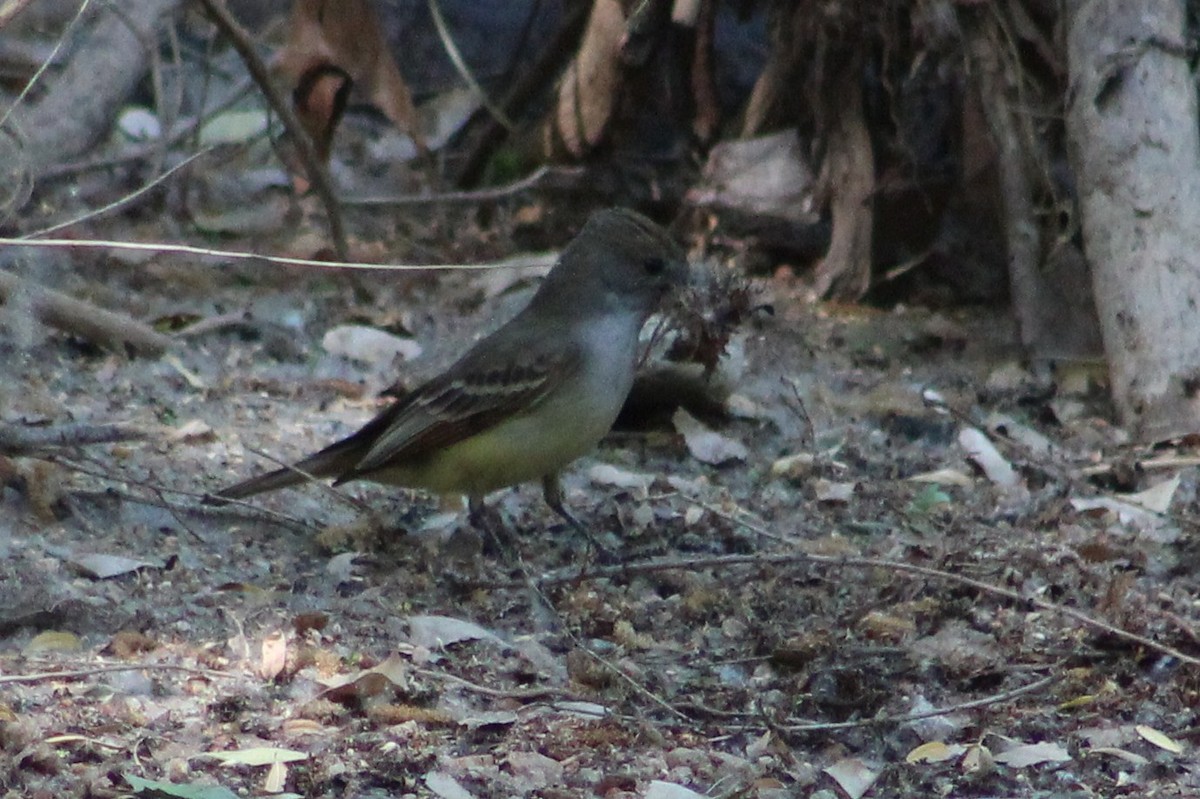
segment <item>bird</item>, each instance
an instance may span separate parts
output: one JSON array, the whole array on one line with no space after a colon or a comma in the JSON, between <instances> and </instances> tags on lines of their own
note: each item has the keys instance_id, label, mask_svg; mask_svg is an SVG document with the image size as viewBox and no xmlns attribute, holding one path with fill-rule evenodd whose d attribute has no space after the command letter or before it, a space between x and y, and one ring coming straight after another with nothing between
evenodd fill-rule
<instances>
[{"instance_id":1,"label":"bird","mask_svg":"<svg viewBox=\"0 0 1200 799\"><path fill-rule=\"evenodd\" d=\"M544 501L556 514L578 530L584 527L564 505L559 472L593 448L612 426L634 382L641 328L669 294L687 284L691 272L684 251L661 226L632 209L614 208L595 211L563 251L525 308L509 321L478 342L448 368L387 407L356 432L295 463L218 490L211 502L239 499L305 482L311 478L333 478L334 486L358 480L467 497L471 524L486 527L484 495L516 484L541 480Z\"/></svg>"}]
</instances>

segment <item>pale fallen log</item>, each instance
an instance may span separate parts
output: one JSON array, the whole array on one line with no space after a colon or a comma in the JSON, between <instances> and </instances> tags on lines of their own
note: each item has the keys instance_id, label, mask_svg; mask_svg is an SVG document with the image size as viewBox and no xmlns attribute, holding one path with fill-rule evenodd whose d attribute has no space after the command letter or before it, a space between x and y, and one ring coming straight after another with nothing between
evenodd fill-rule
<instances>
[{"instance_id":1,"label":"pale fallen log","mask_svg":"<svg viewBox=\"0 0 1200 799\"><path fill-rule=\"evenodd\" d=\"M133 425L125 424L96 425L92 424L63 424L46 427L40 427L0 423L0 452L10 456L37 454L51 449L146 439L150 435L149 431Z\"/></svg>"},{"instance_id":2,"label":"pale fallen log","mask_svg":"<svg viewBox=\"0 0 1200 799\"><path fill-rule=\"evenodd\" d=\"M53 327L81 337L96 344L115 349L130 348L141 354L160 354L172 345L171 338L126 315L104 309L40 285L7 271L0 270L0 299L11 307L18 296L23 307L37 319Z\"/></svg>"}]
</instances>

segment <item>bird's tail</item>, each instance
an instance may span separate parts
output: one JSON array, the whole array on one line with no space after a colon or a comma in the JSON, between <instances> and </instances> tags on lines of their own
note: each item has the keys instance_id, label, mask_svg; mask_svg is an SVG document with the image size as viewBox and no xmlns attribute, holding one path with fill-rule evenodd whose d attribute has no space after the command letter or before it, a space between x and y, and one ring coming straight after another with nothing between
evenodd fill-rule
<instances>
[{"instance_id":1,"label":"bird's tail","mask_svg":"<svg viewBox=\"0 0 1200 799\"><path fill-rule=\"evenodd\" d=\"M290 467L284 467L251 478L220 490L206 501L210 504L224 504L224 500L239 499L304 483L311 478L336 477L352 469L357 459L358 447L349 440L342 440L314 454Z\"/></svg>"}]
</instances>

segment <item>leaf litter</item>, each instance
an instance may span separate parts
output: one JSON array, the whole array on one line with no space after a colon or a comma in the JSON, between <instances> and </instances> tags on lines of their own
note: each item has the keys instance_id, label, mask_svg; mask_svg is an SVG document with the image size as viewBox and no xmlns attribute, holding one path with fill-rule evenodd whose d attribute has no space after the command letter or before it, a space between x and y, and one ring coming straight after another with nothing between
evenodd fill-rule
<instances>
[{"instance_id":1,"label":"leaf litter","mask_svg":"<svg viewBox=\"0 0 1200 799\"><path fill-rule=\"evenodd\" d=\"M973 311L954 318L962 339L940 350L912 346L931 316L916 307L879 316L810 304L786 276L762 281L777 316L744 321L731 411L718 419L686 412L615 433L564 475L568 502L597 538L578 537L541 505L534 485L488 498L514 535L498 553L467 524L461 508L415 492L348 486L359 507L313 486L266 496L251 505L209 509L200 496L267 464L258 452L288 462L352 431L383 404L378 388L418 384L521 305L534 285L473 275L361 276L189 263L166 255L130 262L77 253L61 289L124 291L146 318L218 320L234 309L261 308L272 324L215 324L164 359L111 358L30 321L0 349L0 423L120 422L162 432L158 436L0 461L0 752L16 767L0 774L19 795L165 795L214 797L268 790L280 795L604 796L983 795L1100 795L1131 784L1146 792L1200 791L1195 749L1198 632L1195 551L1197 441L1138 449L1107 421L1109 408L1092 393L1046 395L1025 379L997 379L996 340L1013 342L1007 319ZM484 226L470 211L438 211L425 221L419 245L465 261L508 256L503 213ZM327 334L402 317L404 325L359 338L365 349L327 350ZM110 222L114 240L170 238L161 228L132 218ZM359 245L403 260L407 243L364 226ZM350 547L318 532L359 523L366 507L378 521ZM260 247L283 253L314 239L312 220ZM954 417L922 403L913 385L934 385Z\"/></svg>"}]
</instances>

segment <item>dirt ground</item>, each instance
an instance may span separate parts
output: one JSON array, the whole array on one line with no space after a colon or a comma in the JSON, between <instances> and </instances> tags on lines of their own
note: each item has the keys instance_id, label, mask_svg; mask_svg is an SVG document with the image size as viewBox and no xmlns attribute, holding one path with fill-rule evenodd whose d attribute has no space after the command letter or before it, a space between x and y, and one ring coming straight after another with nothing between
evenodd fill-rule
<instances>
[{"instance_id":1,"label":"dirt ground","mask_svg":"<svg viewBox=\"0 0 1200 799\"><path fill-rule=\"evenodd\" d=\"M178 344L164 357L127 357L40 325L13 302L0 311L0 422L11 425L130 423L150 438L0 460L0 794L6 797L219 796L853 797L1199 796L1195 441L1148 451L1127 445L1088 366L1022 367L1005 309L884 310L811 304L799 282L785 276L755 282L762 309L741 327L720 374L733 393L705 448L668 423L614 433L566 474L567 502L592 530L592 542L563 526L530 485L489 497L516 535L500 547L474 533L459 505L379 486L301 487L224 508L201 505L204 493L319 448L370 418L388 385L413 386L522 305L537 280L529 273L348 273L97 250L38 250L23 257L23 275L173 330ZM516 252L512 207L428 212L400 233L360 211L354 249L386 261L406 252L444 260L484 260ZM335 356L325 334L345 324L390 330L409 359ZM219 245L305 256L321 238L320 220L305 217L276 240L224 239ZM174 239L169 224L136 214L95 233L126 241Z\"/></svg>"}]
</instances>

